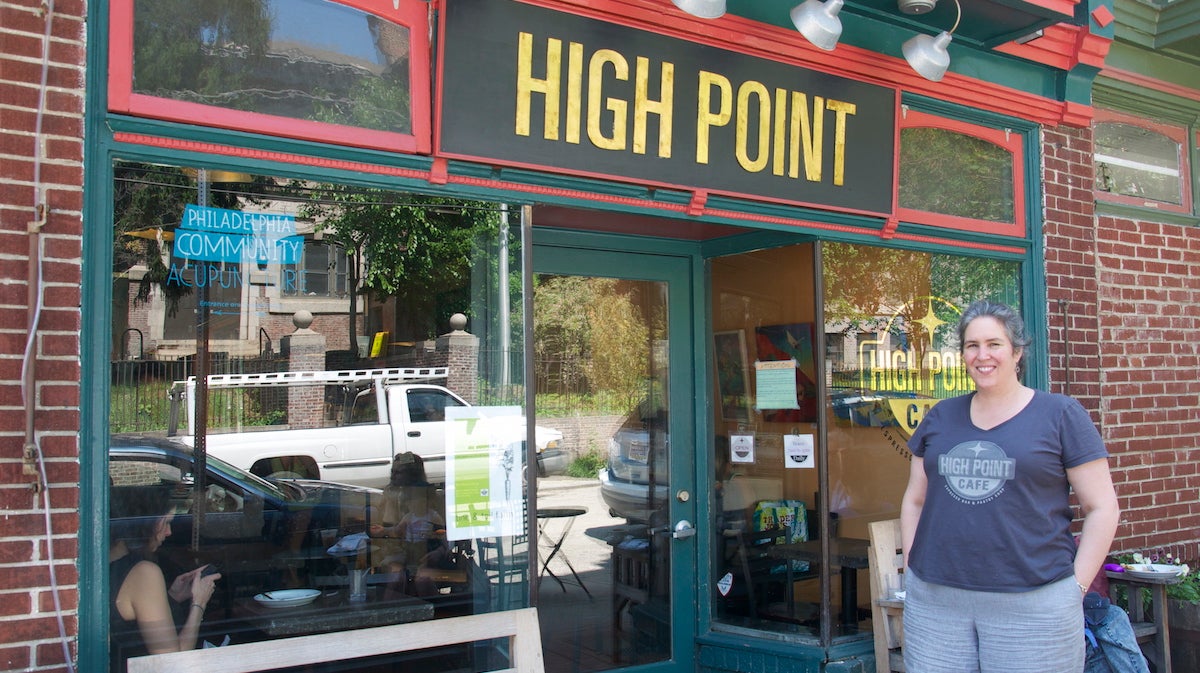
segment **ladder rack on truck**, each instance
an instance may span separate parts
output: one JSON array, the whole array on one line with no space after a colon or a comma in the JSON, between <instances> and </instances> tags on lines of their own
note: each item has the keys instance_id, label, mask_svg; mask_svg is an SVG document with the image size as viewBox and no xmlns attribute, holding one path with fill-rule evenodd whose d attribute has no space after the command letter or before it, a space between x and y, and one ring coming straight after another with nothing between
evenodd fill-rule
<instances>
[{"instance_id":1,"label":"ladder rack on truck","mask_svg":"<svg viewBox=\"0 0 1200 673\"><path fill-rule=\"evenodd\" d=\"M448 367L413 367L409 368L382 368L318 371L296 371L232 374L215 374L207 376L207 384L210 389L284 387L311 385L342 384L348 385L373 383L381 395L383 388L390 384L424 382L448 378ZM179 407L184 400L192 399L197 377L193 376L181 381L175 381L169 392L171 403L169 412L168 437L176 434L179 422ZM194 407L190 404L187 411L189 433L194 424Z\"/></svg>"},{"instance_id":2,"label":"ladder rack on truck","mask_svg":"<svg viewBox=\"0 0 1200 673\"><path fill-rule=\"evenodd\" d=\"M347 382L352 383L370 381L378 381L385 383L413 382L448 378L448 367L422 367L418 368L386 368L322 371L294 371L236 374L210 374L207 379L209 388L256 387L308 385ZM182 381L175 381L172 390L186 386L193 389L195 383L195 376Z\"/></svg>"}]
</instances>

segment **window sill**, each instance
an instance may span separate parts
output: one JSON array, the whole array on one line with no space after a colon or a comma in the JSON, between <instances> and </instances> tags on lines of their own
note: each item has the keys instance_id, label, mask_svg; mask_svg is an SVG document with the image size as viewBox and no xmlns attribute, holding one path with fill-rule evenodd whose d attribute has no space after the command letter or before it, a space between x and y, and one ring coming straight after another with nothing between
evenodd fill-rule
<instances>
[{"instance_id":1,"label":"window sill","mask_svg":"<svg viewBox=\"0 0 1200 673\"><path fill-rule=\"evenodd\" d=\"M1095 207L1096 214L1106 216L1138 220L1146 220L1163 223L1184 226L1200 226L1200 216L1188 214L1169 212L1150 207L1142 207L1097 200Z\"/></svg>"}]
</instances>

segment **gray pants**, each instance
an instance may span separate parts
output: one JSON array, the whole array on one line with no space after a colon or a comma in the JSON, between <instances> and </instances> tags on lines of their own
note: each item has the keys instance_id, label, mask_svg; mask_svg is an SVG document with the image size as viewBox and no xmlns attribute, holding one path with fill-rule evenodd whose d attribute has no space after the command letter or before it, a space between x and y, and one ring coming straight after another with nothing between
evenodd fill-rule
<instances>
[{"instance_id":1,"label":"gray pants","mask_svg":"<svg viewBox=\"0 0 1200 673\"><path fill-rule=\"evenodd\" d=\"M923 582L910 570L906 572L903 651L906 668L911 673L1080 673L1084 665L1084 642L1081 594L1072 576L1027 592L1007 593L972 591Z\"/></svg>"}]
</instances>

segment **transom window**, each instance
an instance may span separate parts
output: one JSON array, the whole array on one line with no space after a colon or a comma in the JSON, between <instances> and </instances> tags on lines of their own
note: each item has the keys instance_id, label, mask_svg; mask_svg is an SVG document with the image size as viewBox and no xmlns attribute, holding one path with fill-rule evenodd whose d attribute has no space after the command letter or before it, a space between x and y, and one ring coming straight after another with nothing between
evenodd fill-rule
<instances>
[{"instance_id":1,"label":"transom window","mask_svg":"<svg viewBox=\"0 0 1200 673\"><path fill-rule=\"evenodd\" d=\"M216 0L111 0L109 109L139 116L402 152L428 152L430 148L429 53L426 3L415 0L257 0L233 3Z\"/></svg>"},{"instance_id":2,"label":"transom window","mask_svg":"<svg viewBox=\"0 0 1200 673\"><path fill-rule=\"evenodd\" d=\"M1094 127L1095 191L1099 200L1184 213L1191 212L1190 173L1186 152L1188 133L1185 127L1162 124L1106 110L1097 110Z\"/></svg>"},{"instance_id":3,"label":"transom window","mask_svg":"<svg viewBox=\"0 0 1200 673\"><path fill-rule=\"evenodd\" d=\"M1025 232L1024 187L1021 170L1023 135L1009 130L988 128L906 109L901 121L897 214L904 221L979 232L1023 236Z\"/></svg>"}]
</instances>

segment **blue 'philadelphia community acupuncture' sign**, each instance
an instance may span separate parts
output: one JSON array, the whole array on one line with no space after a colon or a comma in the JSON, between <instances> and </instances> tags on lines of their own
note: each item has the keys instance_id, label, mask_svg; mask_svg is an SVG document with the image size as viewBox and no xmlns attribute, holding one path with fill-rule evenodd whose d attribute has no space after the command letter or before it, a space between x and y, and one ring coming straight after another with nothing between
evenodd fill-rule
<instances>
[{"instance_id":1,"label":"blue 'philadelphia community acupuncture' sign","mask_svg":"<svg viewBox=\"0 0 1200 673\"><path fill-rule=\"evenodd\" d=\"M249 213L241 211L195 205L187 205L179 228L175 233L173 254L182 259L207 262L274 264L294 265L300 262L303 248L303 236L296 235L294 216L268 213Z\"/></svg>"},{"instance_id":2,"label":"blue 'philadelphia community acupuncture' sign","mask_svg":"<svg viewBox=\"0 0 1200 673\"><path fill-rule=\"evenodd\" d=\"M498 0L459 0L444 3L439 152L446 156L480 159L518 166L552 167L579 174L637 180L646 183L872 213L891 213L894 178L897 101L896 89L530 4Z\"/></svg>"}]
</instances>

